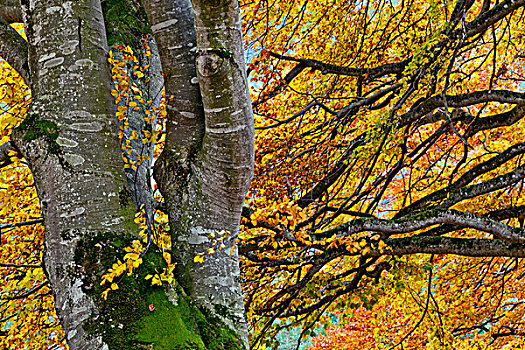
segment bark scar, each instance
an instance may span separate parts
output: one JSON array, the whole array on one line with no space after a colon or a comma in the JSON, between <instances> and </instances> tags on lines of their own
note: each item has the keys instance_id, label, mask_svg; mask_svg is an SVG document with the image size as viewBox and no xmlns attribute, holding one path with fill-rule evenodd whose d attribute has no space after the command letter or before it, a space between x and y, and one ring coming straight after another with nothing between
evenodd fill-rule
<instances>
[{"instance_id":1,"label":"bark scar","mask_svg":"<svg viewBox=\"0 0 525 350\"><path fill-rule=\"evenodd\" d=\"M219 72L224 60L222 57L213 52L205 52L207 53L202 53L198 55L196 59L197 67L198 71L202 76L209 77Z\"/></svg>"}]
</instances>

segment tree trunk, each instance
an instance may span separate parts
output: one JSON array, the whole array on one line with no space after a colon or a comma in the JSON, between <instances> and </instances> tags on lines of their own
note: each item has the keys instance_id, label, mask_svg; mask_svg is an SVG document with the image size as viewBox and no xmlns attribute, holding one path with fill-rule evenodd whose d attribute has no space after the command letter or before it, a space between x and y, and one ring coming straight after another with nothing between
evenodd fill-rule
<instances>
[{"instance_id":1,"label":"tree trunk","mask_svg":"<svg viewBox=\"0 0 525 350\"><path fill-rule=\"evenodd\" d=\"M203 233L227 230L230 234L226 243L226 248L210 257L209 261L199 265L191 265L192 287L199 303L217 311L222 308L226 310L225 319L229 322L240 332L244 330L245 322L241 292L237 249L234 242L237 238L242 207L253 174L254 152L254 130L251 103L248 92L240 16L237 0L208 1L192 0L197 31L197 70L205 117L205 133L199 153L196 158L194 173L194 183L199 200L196 206L198 210L188 243L203 240ZM204 248L210 243L199 242L197 246Z\"/></svg>"},{"instance_id":2,"label":"tree trunk","mask_svg":"<svg viewBox=\"0 0 525 350\"><path fill-rule=\"evenodd\" d=\"M44 269L54 293L57 312L67 335L67 341L71 349L100 349L107 348L100 336L87 335L83 325L96 308L93 299L86 292L94 286L86 285L82 271L75 260L77 244L91 234L103 232L127 232L126 226L133 218L133 212L127 211L126 199L119 195L125 192L126 182L123 174L112 100L109 93L110 77L106 61L107 46L103 19L99 2L83 0L72 2L55 0L46 2L32 0L23 2L29 47L29 64L31 77L32 103L30 114L13 135L14 142L28 161L34 177L45 222L45 244Z\"/></svg>"},{"instance_id":3,"label":"tree trunk","mask_svg":"<svg viewBox=\"0 0 525 350\"><path fill-rule=\"evenodd\" d=\"M224 2L218 5L194 3L195 13L187 0L167 1L143 1L158 45L166 78L166 95L175 95L168 107L167 137L164 150L155 168L155 176L167 205L172 236L173 258L178 263L177 278L191 298L205 313L218 317L236 332L247 346L247 331L240 285L238 257L234 241L238 234L241 209L253 170L253 121L247 87L238 7L236 2ZM195 263L194 258L197 252L209 252L212 247L215 253L205 255L203 263ZM219 233L224 230L229 233L220 250ZM200 10L206 5L206 14Z\"/></svg>"},{"instance_id":4,"label":"tree trunk","mask_svg":"<svg viewBox=\"0 0 525 350\"><path fill-rule=\"evenodd\" d=\"M0 16L6 21L10 23L19 22L23 22L21 9L20 4L20 0L0 0Z\"/></svg>"}]
</instances>

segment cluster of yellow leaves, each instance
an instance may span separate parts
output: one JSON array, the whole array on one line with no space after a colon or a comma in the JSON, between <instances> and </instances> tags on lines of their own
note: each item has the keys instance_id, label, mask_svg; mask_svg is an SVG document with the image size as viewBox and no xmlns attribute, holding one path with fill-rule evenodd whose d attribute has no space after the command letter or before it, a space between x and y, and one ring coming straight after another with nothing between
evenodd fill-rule
<instances>
[{"instance_id":1,"label":"cluster of yellow leaves","mask_svg":"<svg viewBox=\"0 0 525 350\"><path fill-rule=\"evenodd\" d=\"M129 168L136 171L143 162L151 160L149 156L141 154L137 154L133 157L131 141L140 138L143 144L149 146L154 145L153 159L158 158L162 149L164 138L163 130L165 125L166 109L165 97L163 88L160 104L157 108L152 99L146 101L141 87L135 81L142 79L146 85L150 79L147 75L150 65L151 50L146 40L142 41L144 47L142 65L129 46L118 45L110 51L108 60L111 66L112 77L115 83L111 93L115 98L117 109L116 115L120 123L119 137L121 141L122 153L125 168ZM112 284L100 294L106 299L110 291L118 289L118 282L126 271L128 276L133 276L133 270L139 267L143 258L152 243L161 253L168 266L153 275L148 275L144 278L151 281L152 285L161 285L163 281L170 284L174 283L173 274L175 264L171 262L171 256L169 252L171 248L167 214L156 210L153 218L153 222L149 228L143 207L135 216L135 222L138 226L140 240L133 240L130 246L124 247L125 253L123 259L114 263L102 277L101 285ZM145 125L151 129L138 131L131 128L129 121L129 111L141 112ZM155 195L155 201L162 201L161 195L156 190ZM129 69L130 65L132 69L130 78Z\"/></svg>"},{"instance_id":2,"label":"cluster of yellow leaves","mask_svg":"<svg viewBox=\"0 0 525 350\"><path fill-rule=\"evenodd\" d=\"M114 290L118 289L118 284L112 281L119 277L127 271L128 276L131 276L133 272L133 269L139 267L142 262L142 258L141 257L145 250L140 241L134 240L132 243L131 247L125 247L124 249L126 253L123 259L125 262L118 261L114 263L107 273L102 276L102 280L100 285L104 285L106 282L111 283L110 287L102 292L102 296L107 300L107 295L110 290Z\"/></svg>"},{"instance_id":3,"label":"cluster of yellow leaves","mask_svg":"<svg viewBox=\"0 0 525 350\"><path fill-rule=\"evenodd\" d=\"M208 239L211 240L211 244L209 248L204 252L197 253L194 259L194 263L203 263L205 255L211 255L215 254L216 250L221 250L227 248L224 242L227 237L231 235L230 231L223 230L216 232L210 232L208 235ZM232 255L236 246L235 244L231 246L230 255Z\"/></svg>"},{"instance_id":4,"label":"cluster of yellow leaves","mask_svg":"<svg viewBox=\"0 0 525 350\"><path fill-rule=\"evenodd\" d=\"M285 228L293 230L297 223L307 218L307 213L286 196L283 198L277 199L277 200L265 203L265 206L256 210L250 217L250 223L256 227L259 220L263 220L273 226L281 225ZM258 198L254 201L259 201L262 200Z\"/></svg>"},{"instance_id":5,"label":"cluster of yellow leaves","mask_svg":"<svg viewBox=\"0 0 525 350\"><path fill-rule=\"evenodd\" d=\"M152 285L161 285L163 281L170 284L174 283L173 272L176 263L171 264L171 257L169 251L171 247L169 232L166 225L167 221L167 215L160 211L156 211L154 226L154 234L150 234L146 221L144 209L135 215L135 223L139 226L141 240L132 240L131 245L124 248L125 254L122 260L115 262L102 277L101 286L107 283L112 283L107 289L102 292L102 298L107 299L109 291L118 289L118 282L120 277L127 273L128 276L132 276L134 269L138 268L143 261L142 257L146 254L149 243L153 243L162 253L164 259L168 265L159 272L154 275L148 275L144 278L147 280L151 279Z\"/></svg>"},{"instance_id":6,"label":"cluster of yellow leaves","mask_svg":"<svg viewBox=\"0 0 525 350\"><path fill-rule=\"evenodd\" d=\"M173 284L174 280L173 271L175 267L175 264L170 264L167 268L163 268L162 272L161 273L157 273L154 275L149 274L145 276L146 281L147 280L151 279L152 286L153 285L162 285L162 282L165 282L169 284Z\"/></svg>"},{"instance_id":7,"label":"cluster of yellow leaves","mask_svg":"<svg viewBox=\"0 0 525 350\"><path fill-rule=\"evenodd\" d=\"M111 71L114 83L111 93L117 106L117 118L120 122L119 139L121 140L122 156L126 167L136 171L143 162L151 160L148 155L138 154L133 155L130 142L135 139L140 139L143 144L148 146L153 144L159 149L164 137L162 133L162 124L166 116L164 89L162 93L162 99L159 106L155 105L153 98L145 100L143 90L144 86L150 83L149 75L151 51L146 40L142 41L144 47L142 64L137 58L129 46L117 45L110 50L108 60L111 66ZM140 112L143 116L145 124L144 130L135 130L130 126L128 112L130 111ZM158 156L160 151L154 153Z\"/></svg>"}]
</instances>

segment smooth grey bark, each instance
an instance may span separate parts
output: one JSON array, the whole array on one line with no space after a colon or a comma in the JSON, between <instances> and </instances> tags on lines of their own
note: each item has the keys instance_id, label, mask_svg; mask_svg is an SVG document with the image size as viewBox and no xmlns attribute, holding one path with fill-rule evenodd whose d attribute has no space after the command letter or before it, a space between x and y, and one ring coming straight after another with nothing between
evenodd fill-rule
<instances>
[{"instance_id":1,"label":"smooth grey bark","mask_svg":"<svg viewBox=\"0 0 525 350\"><path fill-rule=\"evenodd\" d=\"M73 260L76 244L90 234L98 232L125 232L128 218L122 211L119 194L126 186L122 165L112 98L109 93L111 81L106 60L107 48L104 25L99 0L64 1L56 0L49 1L25 0L23 6L29 44L29 66L31 74L32 105L26 125L13 133L13 141L28 161L34 177L45 223L45 239L44 270L49 280L55 299L55 306L65 332L70 349L108 349L100 337L87 335L82 324L92 313L96 313L94 302L87 293L82 278L82 268Z\"/></svg>"},{"instance_id":2,"label":"smooth grey bark","mask_svg":"<svg viewBox=\"0 0 525 350\"><path fill-rule=\"evenodd\" d=\"M159 49L161 63L165 79L166 96L174 96L173 100L167 102L168 121L166 128L166 134L165 153L162 157L171 152L180 160L181 164L190 162L195 149L199 147L204 133L204 114L202 106L195 63L196 53L196 44L193 14L189 0L145 0L143 3L150 22L152 31Z\"/></svg>"},{"instance_id":3,"label":"smooth grey bark","mask_svg":"<svg viewBox=\"0 0 525 350\"><path fill-rule=\"evenodd\" d=\"M372 256L393 255L399 256L423 253L424 254L452 254L461 256L478 257L506 257L525 258L525 245L521 244L512 243L500 240L490 239L461 239L449 237L404 237L402 238L391 238L384 241L390 248L382 250L372 247L369 254Z\"/></svg>"},{"instance_id":4,"label":"smooth grey bark","mask_svg":"<svg viewBox=\"0 0 525 350\"><path fill-rule=\"evenodd\" d=\"M238 234L241 210L253 170L253 120L247 86L238 6L236 2L193 3L193 7L185 0L147 0L143 2L157 42L166 79L166 95L174 95L173 101L168 104L167 136L163 153L155 166L155 177L166 203L172 234L173 259L178 262L177 279L200 308L220 318L237 333L247 347L247 330L242 298L237 249L233 246ZM224 242L225 248L206 255L202 264L194 263L196 252L204 252L213 245L213 236L226 229L230 234Z\"/></svg>"},{"instance_id":5,"label":"smooth grey bark","mask_svg":"<svg viewBox=\"0 0 525 350\"><path fill-rule=\"evenodd\" d=\"M313 241L321 240L336 234L338 238L350 236L357 233L369 231L388 234L396 234L413 232L427 228L439 224L446 224L477 229L477 230L489 233L495 237L502 240L513 243L525 243L525 230L507 225L499 221L473 213L459 211L452 209L440 210L436 209L432 209L403 219L393 220L370 218L355 220L342 224L336 228L325 232L311 234Z\"/></svg>"},{"instance_id":6,"label":"smooth grey bark","mask_svg":"<svg viewBox=\"0 0 525 350\"><path fill-rule=\"evenodd\" d=\"M198 185L202 187L198 221L205 230L216 230L225 229L230 231L232 240L237 238L242 207L253 172L254 154L254 131L252 111L247 82L239 7L236 0L220 1L192 0L194 12L197 41L197 68L200 88L205 116L205 134L195 170ZM244 318L240 316L242 308L242 299L236 290L228 291L227 286L237 283L236 288L240 288L237 249L230 258L225 251L220 252L212 261L195 267L192 274L212 283L194 284L196 293L203 304L210 303L207 299L215 297L217 302L229 306L239 318L234 324L240 332ZM217 271L223 273L224 281L208 277ZM219 284L223 288L220 294L213 293ZM198 230L194 230L193 234L203 234ZM229 270L222 267L229 262ZM234 297L238 298L237 304L233 304ZM227 250L233 242L227 243Z\"/></svg>"}]
</instances>

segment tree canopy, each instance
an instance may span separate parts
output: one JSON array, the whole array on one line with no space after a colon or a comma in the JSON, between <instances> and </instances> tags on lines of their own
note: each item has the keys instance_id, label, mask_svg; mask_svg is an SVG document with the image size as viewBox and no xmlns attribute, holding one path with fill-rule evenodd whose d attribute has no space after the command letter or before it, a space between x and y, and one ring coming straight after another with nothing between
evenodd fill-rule
<instances>
[{"instance_id":1,"label":"tree canopy","mask_svg":"<svg viewBox=\"0 0 525 350\"><path fill-rule=\"evenodd\" d=\"M523 291L525 244L523 180L525 176L523 127L525 114L524 72L525 58L525 0L393 1L294 1L240 1L255 124L256 170L244 207L238 244L241 258L241 277L252 348L277 347L278 333L297 326L303 339L312 336L309 349L359 348L512 349L522 346L525 333ZM1 273L3 278L0 320L0 346L22 347L40 343L58 347L65 339L53 310L53 300L41 269L43 232L33 180L24 162L2 148L1 163L12 163L0 169ZM11 128L22 121L29 106L29 94L22 78L4 63L1 69L2 143L8 142ZM118 82L112 94L119 100L126 75L120 69L135 58L123 45L111 59ZM222 246L223 237L216 236L194 254L197 264L205 265ZM157 210L155 220L166 249L170 250L166 215ZM117 100L119 119L145 101ZM138 136L159 146L164 139L160 128ZM160 284L172 281L166 272L148 278ZM136 217L144 233L148 227L145 215ZM119 287L109 283L103 290L107 295ZM129 258L114 267L125 266L138 260ZM147 75L146 60L138 71ZM154 112L164 117L167 112L161 107ZM319 327L325 326L324 335L319 336ZM132 94L142 95L137 85Z\"/></svg>"},{"instance_id":2,"label":"tree canopy","mask_svg":"<svg viewBox=\"0 0 525 350\"><path fill-rule=\"evenodd\" d=\"M337 315L340 320L328 335L314 342L313 348L392 348L403 342L404 348L476 348L481 345L493 348L521 344L523 333L522 258L524 254L523 159L524 75L524 3L519 1L291 1L243 2L245 43L255 54L249 66L256 126L257 166L248 198L241 247L244 290L247 294L246 305L255 335L254 345L274 330L300 324L304 335L310 334L317 321L329 325Z\"/></svg>"}]
</instances>

